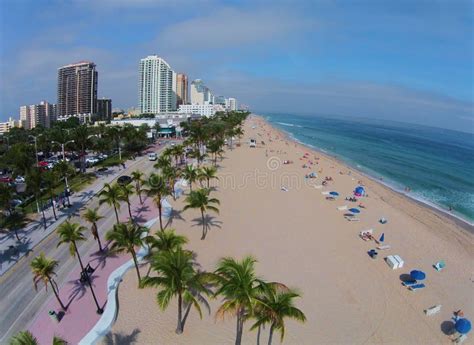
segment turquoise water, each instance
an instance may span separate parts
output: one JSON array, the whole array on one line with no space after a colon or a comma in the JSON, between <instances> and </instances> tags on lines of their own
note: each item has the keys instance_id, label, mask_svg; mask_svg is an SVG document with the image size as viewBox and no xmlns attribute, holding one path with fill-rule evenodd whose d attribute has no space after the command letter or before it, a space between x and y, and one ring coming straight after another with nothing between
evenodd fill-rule
<instances>
[{"instance_id":1,"label":"turquoise water","mask_svg":"<svg viewBox=\"0 0 474 345\"><path fill-rule=\"evenodd\" d=\"M401 192L408 186L411 190L409 196L443 210L448 210L451 206L453 214L471 223L474 221L474 138L473 134L422 126L375 120L367 120L276 114L264 116L272 125L286 132L302 143L332 155L374 178L383 179L384 183Z\"/></svg>"}]
</instances>

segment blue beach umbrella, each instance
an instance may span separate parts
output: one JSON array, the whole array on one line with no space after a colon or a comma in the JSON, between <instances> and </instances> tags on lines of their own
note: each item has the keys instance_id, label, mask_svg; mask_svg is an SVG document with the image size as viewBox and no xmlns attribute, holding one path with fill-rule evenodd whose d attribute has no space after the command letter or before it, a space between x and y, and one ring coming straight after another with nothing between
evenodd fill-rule
<instances>
[{"instance_id":1,"label":"blue beach umbrella","mask_svg":"<svg viewBox=\"0 0 474 345\"><path fill-rule=\"evenodd\" d=\"M467 334L471 329L471 322L467 319L463 318L456 321L455 326L456 331L462 334Z\"/></svg>"},{"instance_id":2,"label":"blue beach umbrella","mask_svg":"<svg viewBox=\"0 0 474 345\"><path fill-rule=\"evenodd\" d=\"M333 196L339 196L339 193L334 191L331 191L329 194Z\"/></svg>"},{"instance_id":3,"label":"blue beach umbrella","mask_svg":"<svg viewBox=\"0 0 474 345\"><path fill-rule=\"evenodd\" d=\"M380 236L379 242L384 242L384 233L382 233L381 238Z\"/></svg>"},{"instance_id":4,"label":"blue beach umbrella","mask_svg":"<svg viewBox=\"0 0 474 345\"><path fill-rule=\"evenodd\" d=\"M416 270L412 270L410 273L411 278L415 280L424 280L426 278L426 274L422 271Z\"/></svg>"},{"instance_id":5,"label":"blue beach umbrella","mask_svg":"<svg viewBox=\"0 0 474 345\"><path fill-rule=\"evenodd\" d=\"M365 189L361 186L357 186L359 187L355 188L354 193L360 195L364 195L365 193Z\"/></svg>"},{"instance_id":6,"label":"blue beach umbrella","mask_svg":"<svg viewBox=\"0 0 474 345\"><path fill-rule=\"evenodd\" d=\"M352 208L347 211L350 211L352 213L356 214L360 213L360 210L356 208Z\"/></svg>"}]
</instances>

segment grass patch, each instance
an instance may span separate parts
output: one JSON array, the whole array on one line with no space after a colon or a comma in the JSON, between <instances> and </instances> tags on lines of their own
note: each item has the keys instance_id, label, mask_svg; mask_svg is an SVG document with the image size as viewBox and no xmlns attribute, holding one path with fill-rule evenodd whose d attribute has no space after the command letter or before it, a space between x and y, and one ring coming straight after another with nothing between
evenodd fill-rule
<instances>
[{"instance_id":1,"label":"grass patch","mask_svg":"<svg viewBox=\"0 0 474 345\"><path fill-rule=\"evenodd\" d=\"M122 161L119 160L119 155L115 154L100 162L95 165L96 168L107 167L116 166L127 160L131 158L131 154L127 152L122 152Z\"/></svg>"}]
</instances>

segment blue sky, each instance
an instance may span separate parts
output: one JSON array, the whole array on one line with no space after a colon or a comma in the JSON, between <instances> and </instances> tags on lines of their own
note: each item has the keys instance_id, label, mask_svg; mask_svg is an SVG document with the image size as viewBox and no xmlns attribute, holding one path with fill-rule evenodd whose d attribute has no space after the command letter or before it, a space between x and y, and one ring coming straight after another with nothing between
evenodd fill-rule
<instances>
[{"instance_id":1,"label":"blue sky","mask_svg":"<svg viewBox=\"0 0 474 345\"><path fill-rule=\"evenodd\" d=\"M58 67L81 60L91 60L97 64L99 73L99 96L112 98L114 107L129 108L137 105L138 59L151 54L158 54L167 60L175 70L185 72L192 78L202 78L217 95L234 96L257 112L280 112L304 114L336 114L346 116L383 118L474 132L473 1L387 1L297 1L127 0L2 0L0 4L0 119L18 115L19 105L36 103L43 99L56 103L56 75Z\"/></svg>"}]
</instances>

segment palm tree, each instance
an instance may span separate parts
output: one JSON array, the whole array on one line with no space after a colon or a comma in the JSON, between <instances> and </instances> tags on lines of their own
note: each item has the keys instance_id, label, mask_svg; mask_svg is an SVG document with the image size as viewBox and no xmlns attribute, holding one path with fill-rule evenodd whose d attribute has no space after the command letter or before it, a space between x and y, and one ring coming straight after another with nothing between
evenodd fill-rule
<instances>
[{"instance_id":1,"label":"palm tree","mask_svg":"<svg viewBox=\"0 0 474 345\"><path fill-rule=\"evenodd\" d=\"M147 192L148 196L152 196L155 203L156 203L159 212L159 216L160 228L162 232L164 229L162 219L162 199L169 195L170 195L170 191L163 176L158 174L152 173L148 179L145 183L147 186Z\"/></svg>"},{"instance_id":2,"label":"palm tree","mask_svg":"<svg viewBox=\"0 0 474 345\"><path fill-rule=\"evenodd\" d=\"M131 175L132 179L135 183L135 190L139 197L140 203L143 204L142 196L141 196L143 180L144 173L142 171L138 170L131 172Z\"/></svg>"},{"instance_id":3,"label":"palm tree","mask_svg":"<svg viewBox=\"0 0 474 345\"><path fill-rule=\"evenodd\" d=\"M140 226L130 222L126 223L122 223L114 225L113 229L106 233L106 240L113 241L111 247L111 252L118 252L116 253L126 252L131 254L135 265L136 271L138 278L139 285L140 287L141 278L135 248L143 244L142 234L149 230L145 227Z\"/></svg>"},{"instance_id":4,"label":"palm tree","mask_svg":"<svg viewBox=\"0 0 474 345\"><path fill-rule=\"evenodd\" d=\"M171 166L162 169L162 173L165 179L167 179L169 187L171 188L171 194L173 195L173 199L176 200L175 184L177 179L180 175L180 173L179 168Z\"/></svg>"},{"instance_id":5,"label":"palm tree","mask_svg":"<svg viewBox=\"0 0 474 345\"><path fill-rule=\"evenodd\" d=\"M281 337L281 342L283 342L285 331L285 318L290 318L303 323L306 321L306 317L302 311L296 307L294 305L293 299L300 296L296 291L289 289L284 289L268 284L268 287L260 298L260 302L255 309L253 316L256 320L255 324L252 326L251 330L258 329L266 324L270 324L270 329L269 334L268 345L271 345L274 331L279 330Z\"/></svg>"},{"instance_id":6,"label":"palm tree","mask_svg":"<svg viewBox=\"0 0 474 345\"><path fill-rule=\"evenodd\" d=\"M49 283L57 300L63 310L67 310L60 298L58 288L53 276L57 275L56 274L55 270L58 266L59 262L53 259L47 258L42 251L39 256L32 260L31 265L32 272L34 276L33 279L35 290L37 290L37 285L40 281L44 282L46 289Z\"/></svg>"},{"instance_id":7,"label":"palm tree","mask_svg":"<svg viewBox=\"0 0 474 345\"><path fill-rule=\"evenodd\" d=\"M33 335L30 331L21 331L11 338L9 344L12 345L38 345L39 343L37 339ZM53 338L52 345L66 345L69 343L60 337L54 336Z\"/></svg>"},{"instance_id":8,"label":"palm tree","mask_svg":"<svg viewBox=\"0 0 474 345\"><path fill-rule=\"evenodd\" d=\"M189 183L190 188L190 192L192 192L192 184L197 180L198 174L198 170L191 165L187 165L182 172L182 177L188 181Z\"/></svg>"},{"instance_id":9,"label":"palm tree","mask_svg":"<svg viewBox=\"0 0 474 345\"><path fill-rule=\"evenodd\" d=\"M130 197L131 196L134 194L134 188L132 185L128 184L124 185L120 185L120 200L122 200L126 202L128 208L129 214L129 218L132 222L134 220L133 217L131 210L131 206Z\"/></svg>"},{"instance_id":10,"label":"palm tree","mask_svg":"<svg viewBox=\"0 0 474 345\"><path fill-rule=\"evenodd\" d=\"M35 196L38 212L42 211L41 212L42 214L43 226L45 230L47 227L46 219L43 205L41 199L42 187L41 189L42 181L42 171L38 168L32 168L28 173L26 178L27 186Z\"/></svg>"},{"instance_id":11,"label":"palm tree","mask_svg":"<svg viewBox=\"0 0 474 345\"><path fill-rule=\"evenodd\" d=\"M99 214L98 209L99 208L92 209L90 208L86 210L86 211L83 215L84 219L91 224L91 232L94 238L94 239L98 241L99 249L102 253L103 250L100 239L100 235L99 237L97 222L104 217Z\"/></svg>"},{"instance_id":12,"label":"palm tree","mask_svg":"<svg viewBox=\"0 0 474 345\"><path fill-rule=\"evenodd\" d=\"M235 344L240 345L242 340L243 326L245 321L249 318L259 301L259 297L264 293L266 287L266 283L255 275L255 267L256 259L250 256L246 256L241 262L229 257L223 258L219 261L214 277L218 287L215 295L222 295L224 299L223 303L217 311L215 317L223 318L227 313L237 317L236 336Z\"/></svg>"},{"instance_id":13,"label":"palm tree","mask_svg":"<svg viewBox=\"0 0 474 345\"><path fill-rule=\"evenodd\" d=\"M3 226L10 232L14 232L17 241L21 241L18 234L18 230L23 228L26 226L27 222L26 216L23 212L15 210L5 217Z\"/></svg>"},{"instance_id":14,"label":"palm tree","mask_svg":"<svg viewBox=\"0 0 474 345\"><path fill-rule=\"evenodd\" d=\"M219 209L212 204L220 205L220 201L216 198L209 198L210 193L208 189L200 189L196 191L193 191L187 196L185 200L187 204L184 206L184 210L190 209L199 209L201 213L203 227L203 231L202 235L201 240L204 240L206 236L207 231L206 233L205 213L209 210L219 213Z\"/></svg>"},{"instance_id":15,"label":"palm tree","mask_svg":"<svg viewBox=\"0 0 474 345\"><path fill-rule=\"evenodd\" d=\"M65 194L67 199L68 205L69 206L71 206L69 197L68 182L68 177L72 176L74 172L74 168L67 161L63 160L62 160L56 164L53 169L56 172L61 176L63 176L65 185Z\"/></svg>"},{"instance_id":16,"label":"palm tree","mask_svg":"<svg viewBox=\"0 0 474 345\"><path fill-rule=\"evenodd\" d=\"M149 258L157 252L174 250L180 247L188 242L188 240L185 236L177 235L173 229L170 229L162 231L156 233L155 236L147 236L144 241L149 245L150 251Z\"/></svg>"},{"instance_id":17,"label":"palm tree","mask_svg":"<svg viewBox=\"0 0 474 345\"><path fill-rule=\"evenodd\" d=\"M173 155L175 159L175 166L178 167L180 160L180 159L184 154L185 150L183 145L177 145L172 148L171 152Z\"/></svg>"},{"instance_id":18,"label":"palm tree","mask_svg":"<svg viewBox=\"0 0 474 345\"><path fill-rule=\"evenodd\" d=\"M165 169L166 168L171 167L171 160L169 155L164 152L158 158L155 164L154 163L154 168L161 170Z\"/></svg>"},{"instance_id":19,"label":"palm tree","mask_svg":"<svg viewBox=\"0 0 474 345\"><path fill-rule=\"evenodd\" d=\"M106 202L109 206L113 206L116 218L117 225L119 222L118 209L120 209L121 194L120 187L120 186L116 184L112 185L106 183L103 188L99 194L100 200L99 204L101 205Z\"/></svg>"},{"instance_id":20,"label":"palm tree","mask_svg":"<svg viewBox=\"0 0 474 345\"><path fill-rule=\"evenodd\" d=\"M50 198L50 201L52 206L53 214L56 221L58 219L56 213L54 198L54 189L55 189L58 178L56 173L54 173L56 172L51 170L45 172L43 177L44 183L45 181L45 186Z\"/></svg>"},{"instance_id":21,"label":"palm tree","mask_svg":"<svg viewBox=\"0 0 474 345\"><path fill-rule=\"evenodd\" d=\"M210 167L204 166L206 167L202 167L199 172L199 179L202 180L206 180L207 182L207 189L211 188L210 187L210 180L213 179L218 179L217 175L216 177L217 169L215 166L208 166Z\"/></svg>"},{"instance_id":22,"label":"palm tree","mask_svg":"<svg viewBox=\"0 0 474 345\"><path fill-rule=\"evenodd\" d=\"M176 296L178 299L178 317L176 333L180 334L183 332L186 319L192 305L197 311L202 319L202 312L199 303L202 293L209 295L210 291L206 286L209 280L209 275L195 270L193 260L193 253L179 247L171 251L163 251L154 256L151 263L152 269L159 275L156 277L146 277L143 281L144 286L158 287L157 302L162 310L166 309L171 299ZM188 306L183 317L183 302Z\"/></svg>"},{"instance_id":23,"label":"palm tree","mask_svg":"<svg viewBox=\"0 0 474 345\"><path fill-rule=\"evenodd\" d=\"M209 153L214 156L213 161L215 167L217 164L217 158L224 153L224 150L222 148L224 144L224 141L219 139L220 140L213 140L208 143L207 148L207 149Z\"/></svg>"},{"instance_id":24,"label":"palm tree","mask_svg":"<svg viewBox=\"0 0 474 345\"><path fill-rule=\"evenodd\" d=\"M91 143L90 138L90 131L89 127L85 124L83 124L74 129L73 137L74 141L74 142L78 147L79 148L81 153L80 157L81 167L81 171L83 174L86 170L85 164L86 154L86 150Z\"/></svg>"},{"instance_id":25,"label":"palm tree","mask_svg":"<svg viewBox=\"0 0 474 345\"><path fill-rule=\"evenodd\" d=\"M0 183L0 208L5 211L6 211L7 214L10 214L12 209L12 205L11 203L13 199L14 193L13 188L7 184L3 183Z\"/></svg>"},{"instance_id":26,"label":"palm tree","mask_svg":"<svg viewBox=\"0 0 474 345\"><path fill-rule=\"evenodd\" d=\"M60 238L57 247L65 243L69 243L69 248L71 256L77 255L81 269L81 273L85 274L87 282L91 290L92 295L97 308L97 313L102 315L103 309L99 305L93 289L92 284L90 280L89 273L85 271L77 246L77 242L84 241L86 239L83 233L86 229L78 223L73 223L66 221L58 227L56 231Z\"/></svg>"}]
</instances>

